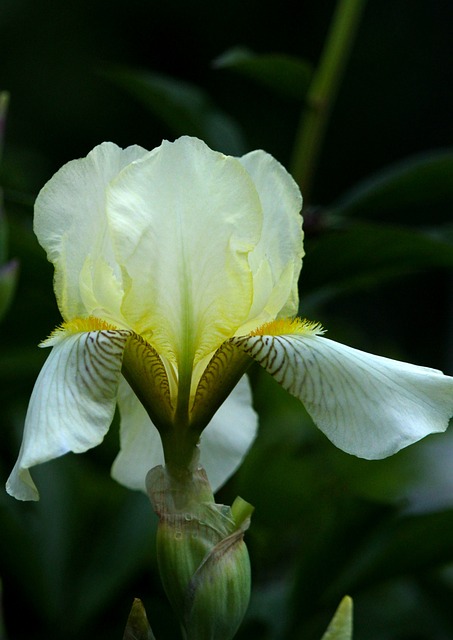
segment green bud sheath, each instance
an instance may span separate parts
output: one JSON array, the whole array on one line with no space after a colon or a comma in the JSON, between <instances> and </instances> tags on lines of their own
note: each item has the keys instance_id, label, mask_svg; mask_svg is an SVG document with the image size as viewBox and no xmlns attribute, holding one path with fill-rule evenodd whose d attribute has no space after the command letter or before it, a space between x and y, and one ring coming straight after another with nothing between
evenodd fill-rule
<instances>
[{"instance_id":1,"label":"green bud sheath","mask_svg":"<svg viewBox=\"0 0 453 640\"><path fill-rule=\"evenodd\" d=\"M190 640L194 640L198 638L225 639L233 638L239 627L248 605L251 585L251 576L248 552L243 539L243 532L239 530L215 546L201 564L189 582L185 606L185 625L188 632L187 636Z\"/></svg>"},{"instance_id":2,"label":"green bud sheath","mask_svg":"<svg viewBox=\"0 0 453 640\"><path fill-rule=\"evenodd\" d=\"M187 640L227 640L234 637L247 608L250 594L250 564L247 549L243 540L244 532L248 528L253 508L242 500L238 518L227 505L216 505L204 470L200 468L185 479L175 478L163 467L156 467L148 473L147 487L154 508L159 517L157 540L158 563L162 581L168 597L183 627Z\"/></svg>"}]
</instances>

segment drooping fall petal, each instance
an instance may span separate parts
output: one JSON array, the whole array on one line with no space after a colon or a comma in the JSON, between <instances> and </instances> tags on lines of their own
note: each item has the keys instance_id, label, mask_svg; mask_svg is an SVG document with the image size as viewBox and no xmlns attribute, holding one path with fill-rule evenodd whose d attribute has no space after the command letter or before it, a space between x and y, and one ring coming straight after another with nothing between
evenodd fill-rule
<instances>
[{"instance_id":1,"label":"drooping fall petal","mask_svg":"<svg viewBox=\"0 0 453 640\"><path fill-rule=\"evenodd\" d=\"M301 400L316 424L336 446L345 451L366 459L379 459L390 455L431 433L444 431L453 413L453 379L437 370L413 365L363 352L317 335L258 335L253 337L233 339L232 343L243 349L265 368L285 389Z\"/></svg>"},{"instance_id":2,"label":"drooping fall petal","mask_svg":"<svg viewBox=\"0 0 453 640\"><path fill-rule=\"evenodd\" d=\"M129 336L128 331L94 331L83 333L78 333L58 338L38 377L31 398L27 414L22 445L17 462L7 483L7 491L16 498L23 500L37 500L39 495L28 470L37 465L60 456L70 451L77 453L83 452L99 444L110 426L114 414L124 346Z\"/></svg>"}]
</instances>

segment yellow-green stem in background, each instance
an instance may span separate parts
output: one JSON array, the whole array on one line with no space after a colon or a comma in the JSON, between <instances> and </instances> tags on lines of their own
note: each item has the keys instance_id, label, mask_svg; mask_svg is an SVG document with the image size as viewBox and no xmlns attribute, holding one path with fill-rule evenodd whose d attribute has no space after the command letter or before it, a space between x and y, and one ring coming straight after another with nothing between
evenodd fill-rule
<instances>
[{"instance_id":1,"label":"yellow-green stem in background","mask_svg":"<svg viewBox=\"0 0 453 640\"><path fill-rule=\"evenodd\" d=\"M335 12L320 60L310 85L296 136L291 166L291 173L300 186L306 203L310 201L311 189L313 177L317 164L326 128L334 101L337 93L365 4L365 0L339 0Z\"/></svg>"}]
</instances>

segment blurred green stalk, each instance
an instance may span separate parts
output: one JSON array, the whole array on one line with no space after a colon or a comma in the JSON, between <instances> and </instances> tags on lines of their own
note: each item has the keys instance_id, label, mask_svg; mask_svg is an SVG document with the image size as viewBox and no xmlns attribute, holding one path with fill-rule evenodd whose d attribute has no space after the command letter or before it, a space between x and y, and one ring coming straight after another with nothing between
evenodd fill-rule
<instances>
[{"instance_id":1,"label":"blurred green stalk","mask_svg":"<svg viewBox=\"0 0 453 640\"><path fill-rule=\"evenodd\" d=\"M9 93L3 90L0 94L0 158L3 150L4 131L5 133L6 118L9 101Z\"/></svg>"},{"instance_id":2,"label":"blurred green stalk","mask_svg":"<svg viewBox=\"0 0 453 640\"><path fill-rule=\"evenodd\" d=\"M311 82L297 132L291 165L291 173L301 188L305 202L309 202L313 176L315 172L330 114L339 88L366 0L339 0L331 24L320 60Z\"/></svg>"}]
</instances>

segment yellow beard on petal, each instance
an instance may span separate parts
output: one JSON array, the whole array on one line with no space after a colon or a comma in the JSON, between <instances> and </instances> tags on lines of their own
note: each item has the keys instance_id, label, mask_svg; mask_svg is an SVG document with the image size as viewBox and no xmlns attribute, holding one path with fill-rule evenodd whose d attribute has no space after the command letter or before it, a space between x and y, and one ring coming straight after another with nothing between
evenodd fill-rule
<instances>
[{"instance_id":1,"label":"yellow beard on petal","mask_svg":"<svg viewBox=\"0 0 453 640\"><path fill-rule=\"evenodd\" d=\"M55 341L68 335L93 331L107 331L105 330L115 331L119 328L102 320L102 319L91 316L87 318L77 318L63 323L54 329L50 335L39 346L51 346Z\"/></svg>"},{"instance_id":2,"label":"yellow beard on petal","mask_svg":"<svg viewBox=\"0 0 453 640\"><path fill-rule=\"evenodd\" d=\"M273 335L277 336L284 335L322 335L325 331L320 323L315 321L311 321L306 319L294 318L282 318L269 322L265 323L249 334L250 337L264 335Z\"/></svg>"}]
</instances>

